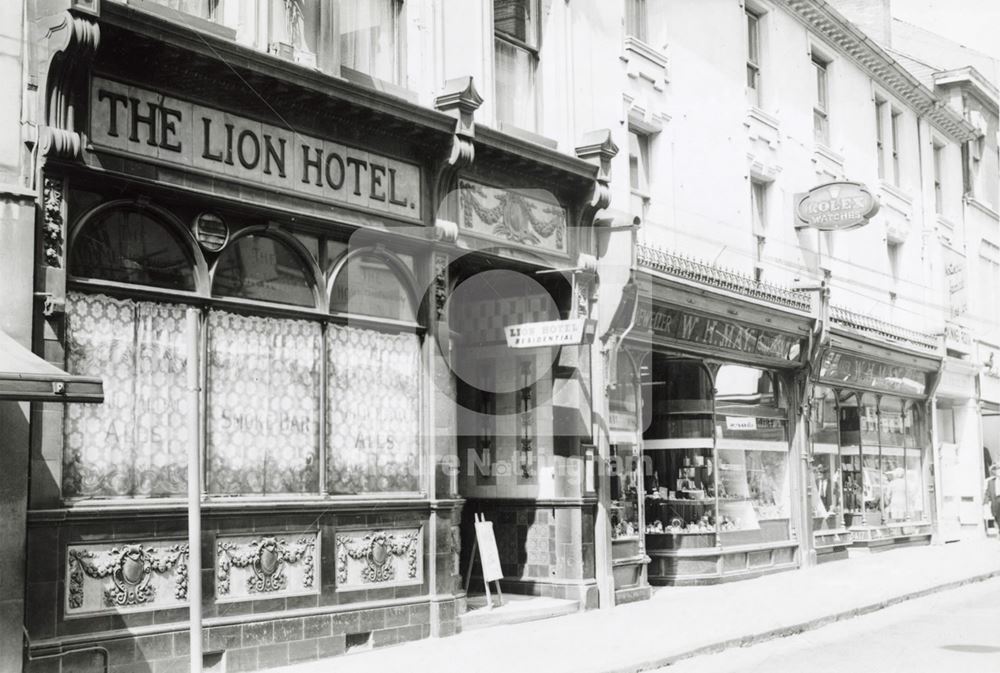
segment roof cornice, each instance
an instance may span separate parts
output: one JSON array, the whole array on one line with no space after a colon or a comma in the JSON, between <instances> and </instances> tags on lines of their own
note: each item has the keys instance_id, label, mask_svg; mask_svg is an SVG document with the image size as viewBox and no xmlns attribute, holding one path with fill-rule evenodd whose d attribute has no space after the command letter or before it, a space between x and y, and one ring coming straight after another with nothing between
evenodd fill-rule
<instances>
[{"instance_id":1,"label":"roof cornice","mask_svg":"<svg viewBox=\"0 0 1000 673\"><path fill-rule=\"evenodd\" d=\"M940 131L956 141L961 142L975 139L978 133L971 124L948 108L946 103L925 86L874 41L823 0L775 0L803 24L853 61L875 81L908 105L919 114L925 116Z\"/></svg>"},{"instance_id":2,"label":"roof cornice","mask_svg":"<svg viewBox=\"0 0 1000 673\"><path fill-rule=\"evenodd\" d=\"M939 86L954 84L960 85L978 98L980 102L996 111L1000 100L1000 94L995 86L990 82L973 66L967 66L962 68L935 72L933 76L935 84Z\"/></svg>"}]
</instances>

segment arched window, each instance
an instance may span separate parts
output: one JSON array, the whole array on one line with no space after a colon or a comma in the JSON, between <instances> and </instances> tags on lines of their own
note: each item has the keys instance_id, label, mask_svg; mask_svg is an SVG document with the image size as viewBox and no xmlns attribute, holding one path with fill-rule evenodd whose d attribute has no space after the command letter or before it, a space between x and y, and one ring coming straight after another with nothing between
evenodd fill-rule
<instances>
[{"instance_id":1,"label":"arched window","mask_svg":"<svg viewBox=\"0 0 1000 673\"><path fill-rule=\"evenodd\" d=\"M414 492L420 490L420 384L422 372L419 335L411 329L400 329L399 322L414 324L417 318L410 293L397 264L384 255L358 254L335 266L330 292L330 311L347 317L345 323L330 323L327 334L327 479L331 493L344 494L383 492ZM387 321L382 328L377 324L380 320Z\"/></svg>"},{"instance_id":2,"label":"arched window","mask_svg":"<svg viewBox=\"0 0 1000 673\"><path fill-rule=\"evenodd\" d=\"M397 270L383 258L373 255L356 255L347 260L335 277L330 294L330 310L335 313L343 313L410 322L416 322L416 314L410 295Z\"/></svg>"},{"instance_id":3,"label":"arched window","mask_svg":"<svg viewBox=\"0 0 1000 673\"><path fill-rule=\"evenodd\" d=\"M87 222L75 237L69 261L69 272L73 276L176 290L195 291L194 265L190 255L185 250L179 235L149 211L127 206L109 210Z\"/></svg>"},{"instance_id":4,"label":"arched window","mask_svg":"<svg viewBox=\"0 0 1000 673\"><path fill-rule=\"evenodd\" d=\"M208 444L207 491L214 494L247 495L318 492L322 332L321 323L294 317L254 315L212 307L208 316L208 385L207 396ZM238 237L223 251L216 265L213 281L213 296L302 307L315 307L314 278L303 257L281 238L253 233Z\"/></svg>"},{"instance_id":5,"label":"arched window","mask_svg":"<svg viewBox=\"0 0 1000 673\"><path fill-rule=\"evenodd\" d=\"M63 495L68 498L159 496L176 496L186 493L187 455L186 417L190 412L185 399L185 374L189 355L184 340L184 305L110 296L94 289L102 281L189 292L196 290L196 252L184 246L184 233L154 210L127 205L102 211L86 220L73 238L68 261L71 277L95 281L86 293L70 288L66 304L66 366L72 373L103 377L106 401L99 405L68 404L64 426ZM108 290L122 291L118 286L108 284Z\"/></svg>"},{"instance_id":6,"label":"arched window","mask_svg":"<svg viewBox=\"0 0 1000 673\"><path fill-rule=\"evenodd\" d=\"M222 253L216 265L213 283L213 296L246 299L299 306L315 306L313 284L307 267L301 256L283 241L271 236L251 234L236 238Z\"/></svg>"}]
</instances>

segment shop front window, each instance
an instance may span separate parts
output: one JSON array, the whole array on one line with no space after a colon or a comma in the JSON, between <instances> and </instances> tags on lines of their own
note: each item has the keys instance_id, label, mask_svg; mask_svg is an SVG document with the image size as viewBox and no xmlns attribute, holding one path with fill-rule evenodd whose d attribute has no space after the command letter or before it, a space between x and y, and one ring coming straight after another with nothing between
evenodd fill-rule
<instances>
[{"instance_id":1,"label":"shop front window","mask_svg":"<svg viewBox=\"0 0 1000 673\"><path fill-rule=\"evenodd\" d=\"M861 444L861 418L857 395L851 393L839 392L839 409L841 478L844 507L844 525L849 527L863 523L864 509L864 497Z\"/></svg>"},{"instance_id":2,"label":"shop front window","mask_svg":"<svg viewBox=\"0 0 1000 673\"><path fill-rule=\"evenodd\" d=\"M651 474L646 480L646 533L655 535L714 534L720 529L732 529L737 522L717 516L715 462L712 417L712 380L709 372L699 360L672 358L655 352L642 370L645 455L649 458ZM647 537L647 547L683 547L682 540L657 540L651 543Z\"/></svg>"},{"instance_id":3,"label":"shop front window","mask_svg":"<svg viewBox=\"0 0 1000 673\"><path fill-rule=\"evenodd\" d=\"M612 540L638 539L640 532L639 496L641 481L641 464L637 442L638 417L638 390L633 361L627 353L620 352L618 358L615 386L609 392L609 431L611 439L611 460L612 470L610 474Z\"/></svg>"},{"instance_id":4,"label":"shop front window","mask_svg":"<svg viewBox=\"0 0 1000 673\"><path fill-rule=\"evenodd\" d=\"M810 406L810 429L812 452L811 464L812 494L811 504L815 530L839 529L842 523L843 499L836 395L833 390L820 386L814 386Z\"/></svg>"},{"instance_id":5,"label":"shop front window","mask_svg":"<svg viewBox=\"0 0 1000 673\"><path fill-rule=\"evenodd\" d=\"M882 475L887 484L884 496L884 511L889 522L913 521L923 519L923 486L921 452L916 440L915 406L913 402L887 396L882 398L880 407L882 450L883 454Z\"/></svg>"},{"instance_id":6,"label":"shop front window","mask_svg":"<svg viewBox=\"0 0 1000 673\"><path fill-rule=\"evenodd\" d=\"M860 433L862 448L862 471L864 523L871 526L879 526L884 520L883 506L887 485L885 476L882 470L881 449L879 439L879 423L878 398L872 394L867 393L860 395L861 401L859 409Z\"/></svg>"},{"instance_id":7,"label":"shop front window","mask_svg":"<svg viewBox=\"0 0 1000 673\"><path fill-rule=\"evenodd\" d=\"M904 432L904 463L906 486L907 510L911 520L919 521L925 519L924 504L923 452L917 440L917 408L915 402L907 401L903 412Z\"/></svg>"},{"instance_id":8,"label":"shop front window","mask_svg":"<svg viewBox=\"0 0 1000 673\"><path fill-rule=\"evenodd\" d=\"M715 381L716 392L715 403L719 477L718 489L720 521L730 523L733 530L756 530L767 541L788 539L790 532L790 500L788 470L787 410L777 380L770 372L740 365L722 365L718 370Z\"/></svg>"}]
</instances>

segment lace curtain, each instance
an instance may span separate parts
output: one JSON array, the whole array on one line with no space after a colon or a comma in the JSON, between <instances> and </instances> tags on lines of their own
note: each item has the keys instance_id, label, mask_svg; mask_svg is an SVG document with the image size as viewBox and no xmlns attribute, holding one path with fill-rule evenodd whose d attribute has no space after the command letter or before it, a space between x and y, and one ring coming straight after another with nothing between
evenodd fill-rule
<instances>
[{"instance_id":1,"label":"lace curtain","mask_svg":"<svg viewBox=\"0 0 1000 673\"><path fill-rule=\"evenodd\" d=\"M186 356L183 306L114 299L108 296L70 293L67 299L67 368L74 374L98 376L104 379L105 403L66 405L63 493L67 497L107 497L178 496L186 494L187 454ZM214 310L208 316L207 491L214 494L316 493L319 489L318 465L321 337L321 325L307 321L245 316ZM417 335L384 333L355 327L330 325L328 337L328 483L331 493L412 492L420 490L420 344Z\"/></svg>"},{"instance_id":2,"label":"lace curtain","mask_svg":"<svg viewBox=\"0 0 1000 673\"><path fill-rule=\"evenodd\" d=\"M329 488L331 493L412 492L420 489L419 467L420 352L418 336L411 334L387 334L355 327L330 325L328 335L328 416Z\"/></svg>"},{"instance_id":3,"label":"lace curtain","mask_svg":"<svg viewBox=\"0 0 1000 673\"><path fill-rule=\"evenodd\" d=\"M105 401L101 404L67 404L65 425L63 492L66 497L169 496L186 494L187 454L185 383L187 361L184 333L184 306L120 300L103 295L87 295L70 292L67 297L67 368L74 374L103 377Z\"/></svg>"},{"instance_id":4,"label":"lace curtain","mask_svg":"<svg viewBox=\"0 0 1000 673\"><path fill-rule=\"evenodd\" d=\"M216 494L253 494L318 492L319 380L321 349L321 330L319 324L306 321L244 316L222 311L211 311L208 320L208 448L207 491Z\"/></svg>"}]
</instances>

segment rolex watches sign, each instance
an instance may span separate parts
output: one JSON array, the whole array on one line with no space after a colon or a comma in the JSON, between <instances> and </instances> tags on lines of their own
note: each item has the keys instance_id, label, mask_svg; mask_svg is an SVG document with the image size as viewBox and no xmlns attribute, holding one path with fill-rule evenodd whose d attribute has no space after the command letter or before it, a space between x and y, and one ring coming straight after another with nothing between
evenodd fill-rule
<instances>
[{"instance_id":1,"label":"rolex watches sign","mask_svg":"<svg viewBox=\"0 0 1000 673\"><path fill-rule=\"evenodd\" d=\"M863 183L840 181L822 184L796 196L795 213L799 228L808 226L823 231L837 231L854 229L866 225L879 209L879 202Z\"/></svg>"}]
</instances>

